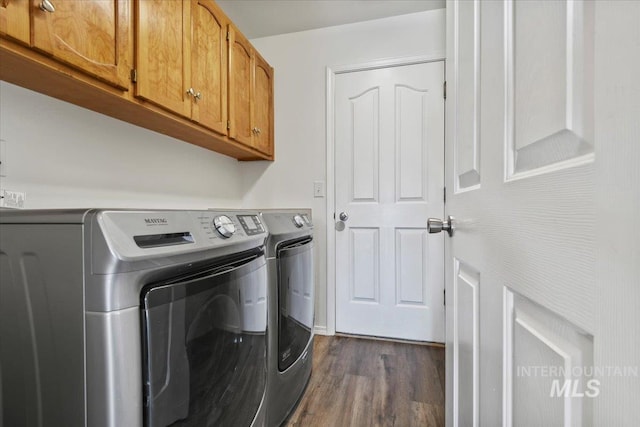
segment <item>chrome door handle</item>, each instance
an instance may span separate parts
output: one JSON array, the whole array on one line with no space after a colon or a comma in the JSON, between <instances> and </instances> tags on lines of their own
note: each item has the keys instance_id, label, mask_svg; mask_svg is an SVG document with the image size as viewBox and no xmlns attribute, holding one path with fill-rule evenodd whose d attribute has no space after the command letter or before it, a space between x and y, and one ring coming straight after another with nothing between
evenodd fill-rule
<instances>
[{"instance_id":1,"label":"chrome door handle","mask_svg":"<svg viewBox=\"0 0 640 427\"><path fill-rule=\"evenodd\" d=\"M340 222L341 221L347 221L349 217L347 213L345 212L341 212L339 215Z\"/></svg>"},{"instance_id":2,"label":"chrome door handle","mask_svg":"<svg viewBox=\"0 0 640 427\"><path fill-rule=\"evenodd\" d=\"M427 221L427 229L429 233L439 233L444 230L447 231L450 237L453 237L455 230L455 218L449 215L445 221L435 218L429 218Z\"/></svg>"}]
</instances>

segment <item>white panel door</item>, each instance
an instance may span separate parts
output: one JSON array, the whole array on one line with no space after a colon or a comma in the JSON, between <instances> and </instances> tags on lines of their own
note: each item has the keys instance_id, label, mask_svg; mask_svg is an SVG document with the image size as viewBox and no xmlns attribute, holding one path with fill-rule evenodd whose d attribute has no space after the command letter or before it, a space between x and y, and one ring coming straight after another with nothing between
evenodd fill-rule
<instances>
[{"instance_id":1,"label":"white panel door","mask_svg":"<svg viewBox=\"0 0 640 427\"><path fill-rule=\"evenodd\" d=\"M338 74L335 78L335 122L336 290L336 331L345 333L438 342L444 341L444 294L443 259L444 243L442 237L427 237L425 217L443 214L444 164L444 103L442 87L444 79L444 65L442 61ZM342 211L349 217L343 221L338 217Z\"/></svg>"},{"instance_id":2,"label":"white panel door","mask_svg":"<svg viewBox=\"0 0 640 427\"><path fill-rule=\"evenodd\" d=\"M446 213L456 218L455 234L446 238L445 268L447 295L447 426L549 426L640 425L639 330L640 177L639 173L640 61L640 2L546 1L463 1L453 1L447 4L447 105L446 182L448 190Z\"/></svg>"}]
</instances>

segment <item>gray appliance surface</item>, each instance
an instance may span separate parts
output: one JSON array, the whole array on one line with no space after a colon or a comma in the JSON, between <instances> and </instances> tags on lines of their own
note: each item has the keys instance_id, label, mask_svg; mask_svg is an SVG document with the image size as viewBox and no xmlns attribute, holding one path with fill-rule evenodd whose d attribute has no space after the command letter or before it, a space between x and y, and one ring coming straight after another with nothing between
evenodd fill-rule
<instances>
[{"instance_id":1,"label":"gray appliance surface","mask_svg":"<svg viewBox=\"0 0 640 427\"><path fill-rule=\"evenodd\" d=\"M263 247L267 233L257 212L99 209L68 209L64 210L1 210L0 218L0 425L143 426L141 311L141 291L146 284L195 273L215 260ZM228 238L223 238L214 225L214 219L227 215L235 232ZM253 261L256 272L252 280L266 283L266 262L263 256ZM264 395L252 425L263 425L265 417ZM266 330L266 287L265 283L264 314Z\"/></svg>"},{"instance_id":2,"label":"gray appliance surface","mask_svg":"<svg viewBox=\"0 0 640 427\"><path fill-rule=\"evenodd\" d=\"M261 210L261 216L269 231L266 246L269 283L268 338L268 355L267 359L268 369L266 402L267 400L267 426L274 427L281 425L291 413L296 406L303 394L311 375L313 351L313 308L314 304L313 261L312 251L313 225L310 209L273 209L271 210ZM279 319L281 315L279 288L279 268L280 264L278 258L279 250L291 242L302 242L304 247L294 248L300 257L300 251L307 251L305 258L299 258L308 265L292 267L304 272L304 276L311 293L309 312L302 316L308 318L301 323L308 323L310 330L310 336L298 358L282 371L279 366L281 355L279 348ZM302 222L296 222L296 217L302 218ZM288 317L294 313L286 313Z\"/></svg>"},{"instance_id":3,"label":"gray appliance surface","mask_svg":"<svg viewBox=\"0 0 640 427\"><path fill-rule=\"evenodd\" d=\"M276 210L276 209L261 210L261 216L267 227L269 232L266 245L267 257L272 258L276 256L276 249L279 244L285 241L307 236L313 236L313 225L311 211L310 209L292 209ZM300 217L304 223L301 226L296 224L295 217Z\"/></svg>"}]
</instances>

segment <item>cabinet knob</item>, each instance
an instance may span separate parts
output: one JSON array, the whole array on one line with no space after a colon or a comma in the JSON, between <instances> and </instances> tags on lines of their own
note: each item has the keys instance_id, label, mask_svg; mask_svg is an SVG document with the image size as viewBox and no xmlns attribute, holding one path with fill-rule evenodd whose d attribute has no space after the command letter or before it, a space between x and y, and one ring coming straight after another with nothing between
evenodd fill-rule
<instances>
[{"instance_id":1,"label":"cabinet knob","mask_svg":"<svg viewBox=\"0 0 640 427\"><path fill-rule=\"evenodd\" d=\"M55 8L53 4L48 0L42 0L41 4L40 4L39 8L43 11L51 13L55 12Z\"/></svg>"},{"instance_id":2,"label":"cabinet knob","mask_svg":"<svg viewBox=\"0 0 640 427\"><path fill-rule=\"evenodd\" d=\"M195 101L202 99L202 94L199 92L196 93L194 89L193 88L189 88L186 92L187 95L190 96L194 97Z\"/></svg>"}]
</instances>

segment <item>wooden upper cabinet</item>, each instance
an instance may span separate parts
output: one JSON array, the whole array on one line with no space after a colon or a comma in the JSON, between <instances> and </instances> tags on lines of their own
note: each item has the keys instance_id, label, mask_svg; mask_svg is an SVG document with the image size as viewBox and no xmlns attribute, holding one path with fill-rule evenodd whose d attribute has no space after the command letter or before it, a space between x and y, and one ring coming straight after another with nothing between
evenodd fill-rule
<instances>
[{"instance_id":1,"label":"wooden upper cabinet","mask_svg":"<svg viewBox=\"0 0 640 427\"><path fill-rule=\"evenodd\" d=\"M209 128L223 135L227 134L227 43L226 36L228 22L220 9L210 0L191 0L192 7L191 12L192 25L191 38L191 84L197 96L193 98L192 111L192 119Z\"/></svg>"},{"instance_id":2,"label":"wooden upper cabinet","mask_svg":"<svg viewBox=\"0 0 640 427\"><path fill-rule=\"evenodd\" d=\"M191 100L187 92L190 87L188 80L190 69L190 31L185 31L184 22L190 22L190 15L191 9L189 3L181 0L141 0L136 2L136 78L135 95L186 117L191 117Z\"/></svg>"},{"instance_id":3,"label":"wooden upper cabinet","mask_svg":"<svg viewBox=\"0 0 640 427\"><path fill-rule=\"evenodd\" d=\"M252 146L251 97L252 73L252 47L246 38L230 24L229 29L229 118L230 124L229 133L229 137L248 146Z\"/></svg>"},{"instance_id":4,"label":"wooden upper cabinet","mask_svg":"<svg viewBox=\"0 0 640 427\"><path fill-rule=\"evenodd\" d=\"M136 21L136 95L157 105L186 117L222 135L227 134L227 71L226 30L228 22L224 14L212 0L141 0L137 2Z\"/></svg>"},{"instance_id":5,"label":"wooden upper cabinet","mask_svg":"<svg viewBox=\"0 0 640 427\"><path fill-rule=\"evenodd\" d=\"M0 0L0 73L3 80L199 145L242 160L273 159L273 70L239 31L213 0Z\"/></svg>"},{"instance_id":6,"label":"wooden upper cabinet","mask_svg":"<svg viewBox=\"0 0 640 427\"><path fill-rule=\"evenodd\" d=\"M230 122L229 137L255 149L269 156L273 156L273 70L265 60L258 54L245 37L244 37L233 26L229 26L229 116Z\"/></svg>"},{"instance_id":7,"label":"wooden upper cabinet","mask_svg":"<svg viewBox=\"0 0 640 427\"><path fill-rule=\"evenodd\" d=\"M31 0L0 0L0 35L11 38L26 44L30 44L29 9Z\"/></svg>"},{"instance_id":8,"label":"wooden upper cabinet","mask_svg":"<svg viewBox=\"0 0 640 427\"><path fill-rule=\"evenodd\" d=\"M130 0L49 0L55 10L48 11L41 8L42 0L31 0L32 35L32 47L45 53L60 61L124 90L128 89L130 67L127 58L130 47ZM16 0L0 0L5 3L12 3Z\"/></svg>"},{"instance_id":9,"label":"wooden upper cabinet","mask_svg":"<svg viewBox=\"0 0 640 427\"><path fill-rule=\"evenodd\" d=\"M273 69L261 56L256 53L254 57L254 95L252 98L252 115L255 131L253 137L254 142L253 147L266 154L273 155L273 142L274 138L273 121Z\"/></svg>"}]
</instances>

